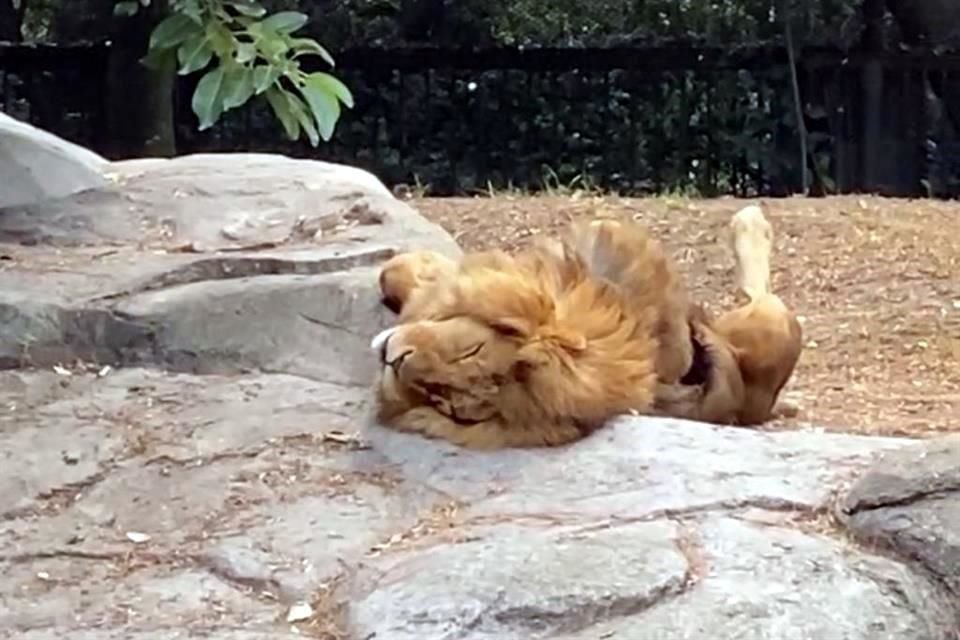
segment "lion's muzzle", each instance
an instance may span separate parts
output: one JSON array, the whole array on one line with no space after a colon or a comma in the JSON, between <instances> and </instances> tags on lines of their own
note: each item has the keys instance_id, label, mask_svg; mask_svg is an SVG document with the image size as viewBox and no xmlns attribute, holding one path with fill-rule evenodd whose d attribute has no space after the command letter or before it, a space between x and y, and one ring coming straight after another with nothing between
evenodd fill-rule
<instances>
[{"instance_id":1,"label":"lion's muzzle","mask_svg":"<svg viewBox=\"0 0 960 640\"><path fill-rule=\"evenodd\" d=\"M401 345L399 348L392 350L390 346L391 338L396 332L398 328L394 327L381 332L371 340L371 348L378 351L381 364L389 366L398 376L404 361L416 351L412 347Z\"/></svg>"}]
</instances>

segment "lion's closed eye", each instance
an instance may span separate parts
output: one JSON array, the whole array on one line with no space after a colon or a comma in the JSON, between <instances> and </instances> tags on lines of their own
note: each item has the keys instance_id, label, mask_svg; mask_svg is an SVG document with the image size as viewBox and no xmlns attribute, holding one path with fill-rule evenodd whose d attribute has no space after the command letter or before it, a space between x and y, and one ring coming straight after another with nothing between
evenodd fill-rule
<instances>
[{"instance_id":1,"label":"lion's closed eye","mask_svg":"<svg viewBox=\"0 0 960 640\"><path fill-rule=\"evenodd\" d=\"M485 344L483 341L475 346L470 348L453 359L451 362L457 362L476 356L484 348Z\"/></svg>"}]
</instances>

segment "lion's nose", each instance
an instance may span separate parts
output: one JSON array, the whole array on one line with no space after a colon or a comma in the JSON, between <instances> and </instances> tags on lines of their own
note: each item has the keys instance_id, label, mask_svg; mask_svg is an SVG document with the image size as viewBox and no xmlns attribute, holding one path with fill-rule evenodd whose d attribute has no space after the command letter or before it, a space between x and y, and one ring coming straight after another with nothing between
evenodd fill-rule
<instances>
[{"instance_id":1,"label":"lion's nose","mask_svg":"<svg viewBox=\"0 0 960 640\"><path fill-rule=\"evenodd\" d=\"M384 348L384 362L398 373L405 359L414 353L414 349L407 349L396 355L390 360Z\"/></svg>"},{"instance_id":2,"label":"lion's nose","mask_svg":"<svg viewBox=\"0 0 960 640\"><path fill-rule=\"evenodd\" d=\"M390 337L391 336L387 336L379 345L378 353L381 363L386 364L388 357L388 353L387 349Z\"/></svg>"},{"instance_id":3,"label":"lion's nose","mask_svg":"<svg viewBox=\"0 0 960 640\"><path fill-rule=\"evenodd\" d=\"M387 355L387 345L391 337L396 331L396 327L391 327L380 332L371 340L370 347L378 352L382 363L386 363Z\"/></svg>"},{"instance_id":4,"label":"lion's nose","mask_svg":"<svg viewBox=\"0 0 960 640\"><path fill-rule=\"evenodd\" d=\"M392 336L398 330L394 327L380 332L371 342L371 348L378 352L381 363L385 364L398 371L404 360L414 353L415 349L407 347L400 354L391 354L389 346Z\"/></svg>"}]
</instances>

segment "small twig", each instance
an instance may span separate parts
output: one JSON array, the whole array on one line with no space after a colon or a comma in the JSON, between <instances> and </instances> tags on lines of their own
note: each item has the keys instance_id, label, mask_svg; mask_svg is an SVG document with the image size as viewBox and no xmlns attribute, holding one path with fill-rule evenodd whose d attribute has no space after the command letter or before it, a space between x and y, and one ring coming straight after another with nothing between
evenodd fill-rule
<instances>
[{"instance_id":1,"label":"small twig","mask_svg":"<svg viewBox=\"0 0 960 640\"><path fill-rule=\"evenodd\" d=\"M118 551L88 551L77 549L63 549L61 548L48 551L31 552L0 556L0 561L20 564L37 560L59 558L81 559L84 560L107 561L122 559L130 552L126 550Z\"/></svg>"}]
</instances>

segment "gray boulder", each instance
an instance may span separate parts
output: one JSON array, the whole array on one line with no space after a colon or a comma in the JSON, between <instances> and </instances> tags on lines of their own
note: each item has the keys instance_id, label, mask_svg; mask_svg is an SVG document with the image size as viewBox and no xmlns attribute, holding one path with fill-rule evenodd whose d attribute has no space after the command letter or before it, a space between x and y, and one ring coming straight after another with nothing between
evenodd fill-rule
<instances>
[{"instance_id":1,"label":"gray boulder","mask_svg":"<svg viewBox=\"0 0 960 640\"><path fill-rule=\"evenodd\" d=\"M891 452L883 457L858 480L836 505L837 515L856 539L867 545L887 550L901 557L915 561L932 578L956 597L960 597L960 436L950 435Z\"/></svg>"},{"instance_id":2,"label":"gray boulder","mask_svg":"<svg viewBox=\"0 0 960 640\"><path fill-rule=\"evenodd\" d=\"M0 112L0 184L4 185L0 193L0 208L16 205L24 205L59 198L107 184L108 180L105 174L108 164L107 160L90 151L43 130Z\"/></svg>"},{"instance_id":3,"label":"gray boulder","mask_svg":"<svg viewBox=\"0 0 960 640\"><path fill-rule=\"evenodd\" d=\"M259 154L229 154L116 162L111 168L117 184L58 200L0 210L0 239L8 267L0 271L0 366L49 366L78 359L111 365L160 364L174 370L199 372L282 371L365 384L371 373L366 344L390 320L376 289L376 267L386 259L409 248L428 247L456 256L460 250L449 236L394 197L372 174L352 167Z\"/></svg>"}]
</instances>

